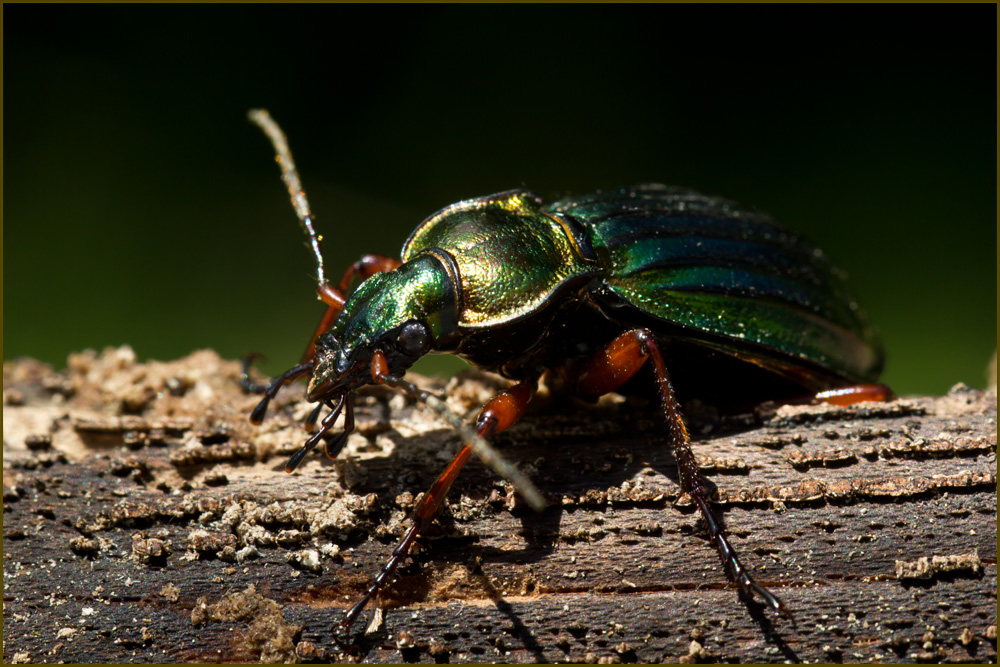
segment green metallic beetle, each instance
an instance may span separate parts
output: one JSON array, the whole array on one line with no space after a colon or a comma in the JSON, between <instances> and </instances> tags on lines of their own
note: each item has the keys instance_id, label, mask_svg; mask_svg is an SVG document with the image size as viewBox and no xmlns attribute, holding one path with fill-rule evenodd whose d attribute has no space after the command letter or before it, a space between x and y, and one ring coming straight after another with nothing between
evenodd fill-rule
<instances>
[{"instance_id":1,"label":"green metallic beetle","mask_svg":"<svg viewBox=\"0 0 1000 667\"><path fill-rule=\"evenodd\" d=\"M676 188L648 185L568 199L547 206L526 190L506 192L452 205L421 223L403 246L401 267L371 276L355 291L331 329L319 338L309 400L370 383L366 371L354 380L350 369L367 366L376 347L386 353L391 374L400 375L418 358L431 351L459 354L475 365L521 381L606 344L627 326L646 326L673 345L684 344L680 358L691 354L722 355L743 373L758 369L788 381L789 397L877 379L883 354L838 273L821 252L764 216L727 201ZM420 344L396 345L397 336L404 331Z\"/></svg>"},{"instance_id":2,"label":"green metallic beetle","mask_svg":"<svg viewBox=\"0 0 1000 667\"><path fill-rule=\"evenodd\" d=\"M757 595L775 610L788 614L784 603L748 576L709 508L709 488L699 473L677 398L695 397L727 406L812 396L839 403L888 398L888 389L876 382L884 356L872 330L838 272L821 251L764 215L729 201L680 188L644 185L565 199L548 205L529 191L516 190L464 201L437 212L418 226L403 246L401 261L368 255L349 269L337 290L325 282L315 231L283 137L269 118L258 119L277 146L286 181L317 256L321 296L330 306L304 362L273 381L251 419L259 424L269 401L285 382L309 374L308 400L331 409L320 428L287 464L290 472L344 412L345 431L327 442L327 455L336 457L353 425L353 394L362 386L384 382L403 387L427 401L431 399L401 378L417 359L432 352L457 354L516 383L484 405L474 435L490 437L522 416L542 374L548 373L576 393L590 398L618 390L658 392L683 488L699 507L728 572L745 595ZM387 583L417 536L430 524L473 446L468 444L416 507L413 525L361 600L348 611L343 622L348 627ZM644 364L652 368L655 383L627 383ZM348 298L346 288L357 275L367 278ZM517 489L535 491L525 481Z\"/></svg>"}]
</instances>

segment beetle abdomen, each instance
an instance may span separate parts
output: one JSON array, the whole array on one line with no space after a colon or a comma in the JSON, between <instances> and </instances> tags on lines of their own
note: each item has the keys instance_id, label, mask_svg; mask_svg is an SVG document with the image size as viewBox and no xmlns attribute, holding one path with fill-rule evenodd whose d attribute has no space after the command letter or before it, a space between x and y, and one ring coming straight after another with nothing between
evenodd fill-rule
<instances>
[{"instance_id":1,"label":"beetle abdomen","mask_svg":"<svg viewBox=\"0 0 1000 667\"><path fill-rule=\"evenodd\" d=\"M847 289L843 276L818 249L764 215L720 198L708 197L686 189L650 185L589 195L553 203L548 210L573 217L585 227L604 278L606 296L619 301L617 311L626 306L670 326L672 337L692 340L789 376L801 376L800 363L817 366L849 382L875 381L882 367L882 353L872 331ZM825 385L826 379L807 384Z\"/></svg>"}]
</instances>

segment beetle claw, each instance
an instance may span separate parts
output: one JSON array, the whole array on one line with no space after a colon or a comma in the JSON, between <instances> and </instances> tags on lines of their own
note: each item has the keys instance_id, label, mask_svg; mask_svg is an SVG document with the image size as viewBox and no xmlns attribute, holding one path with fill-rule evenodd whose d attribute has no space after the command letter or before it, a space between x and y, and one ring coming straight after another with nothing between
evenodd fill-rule
<instances>
[{"instance_id":1,"label":"beetle claw","mask_svg":"<svg viewBox=\"0 0 1000 667\"><path fill-rule=\"evenodd\" d=\"M752 580L750 580L750 590L745 591L751 598L755 595L775 612L784 615L791 621L793 625L797 625L794 616L781 599L770 591Z\"/></svg>"}]
</instances>

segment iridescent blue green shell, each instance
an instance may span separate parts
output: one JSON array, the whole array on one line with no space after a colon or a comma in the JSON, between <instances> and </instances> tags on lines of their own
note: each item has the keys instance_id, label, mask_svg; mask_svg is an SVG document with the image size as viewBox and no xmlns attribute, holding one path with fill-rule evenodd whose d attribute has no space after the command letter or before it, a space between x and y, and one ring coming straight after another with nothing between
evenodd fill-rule
<instances>
[{"instance_id":1,"label":"iridescent blue green shell","mask_svg":"<svg viewBox=\"0 0 1000 667\"><path fill-rule=\"evenodd\" d=\"M533 193L517 190L460 202L433 214L415 229L403 247L401 268L369 278L354 294L330 333L330 364L345 368L353 362L353 350L382 345L408 320L423 321L434 339L434 351L459 354L475 364L517 379L538 377L543 371L587 357L627 328L646 327L661 340L670 371L697 395L758 395L787 396L877 380L884 356L873 332L838 271L821 251L763 214L726 200L662 185L644 185L565 199L546 205Z\"/></svg>"},{"instance_id":2,"label":"iridescent blue green shell","mask_svg":"<svg viewBox=\"0 0 1000 667\"><path fill-rule=\"evenodd\" d=\"M561 200L546 207L549 212L573 218L587 230L589 241L600 266L604 285L621 301L670 327L672 339L686 339L793 377L797 361L825 369L849 382L871 382L878 378L884 358L872 328L848 290L843 273L834 267L823 252L764 214L726 200L685 189L655 185L646 185Z\"/></svg>"}]
</instances>

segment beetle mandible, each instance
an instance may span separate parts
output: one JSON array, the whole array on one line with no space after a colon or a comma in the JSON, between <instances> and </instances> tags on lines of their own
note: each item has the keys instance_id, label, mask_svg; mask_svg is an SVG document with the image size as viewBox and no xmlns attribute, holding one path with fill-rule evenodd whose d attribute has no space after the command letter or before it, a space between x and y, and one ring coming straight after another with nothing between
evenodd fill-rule
<instances>
[{"instance_id":1,"label":"beetle mandible","mask_svg":"<svg viewBox=\"0 0 1000 667\"><path fill-rule=\"evenodd\" d=\"M709 506L710 488L699 472L674 385L682 394L712 401L792 400L806 395L837 404L887 399L892 393L877 381L885 357L873 331L847 289L843 277L821 251L761 213L735 203L682 188L644 185L564 199L547 205L530 191L514 190L452 204L423 221L404 244L400 260L367 254L350 267L337 287L328 284L312 216L283 134L265 110L254 110L249 115L271 138L293 203L317 263L318 295L328 306L301 363L269 383L250 420L259 425L272 398L285 383L308 376L307 400L318 404L306 422L314 426L324 405L330 410L317 430L285 466L290 473L344 414L344 431L326 441L326 455L335 458L353 429L353 392L366 385L384 383L400 387L434 408L461 431L466 444L416 506L410 528L360 600L348 609L341 623L347 630L390 580L417 538L435 518L454 479L473 452L511 481L534 508L545 505L533 485L483 441L509 427L524 414L543 373L553 373L577 394L591 399L621 389L644 365L652 369L655 389L667 427L681 487L697 505L726 570L742 592L791 617L785 603L749 576ZM473 431L435 399L402 378L414 361L431 352L458 354L478 367L502 374L514 383L482 406ZM347 289L356 277L364 280L348 297Z\"/></svg>"}]
</instances>

